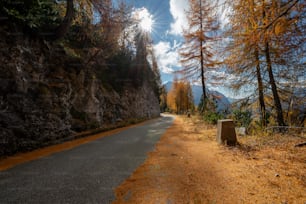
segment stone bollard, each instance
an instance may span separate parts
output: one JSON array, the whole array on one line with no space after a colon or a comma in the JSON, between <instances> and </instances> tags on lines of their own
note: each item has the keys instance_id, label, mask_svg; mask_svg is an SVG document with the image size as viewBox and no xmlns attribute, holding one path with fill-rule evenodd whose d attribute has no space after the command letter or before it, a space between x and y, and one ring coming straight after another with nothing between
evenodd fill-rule
<instances>
[{"instance_id":1,"label":"stone bollard","mask_svg":"<svg viewBox=\"0 0 306 204\"><path fill-rule=\"evenodd\" d=\"M237 135L244 136L246 135L246 128L244 127L239 127L235 128L235 131Z\"/></svg>"},{"instance_id":2,"label":"stone bollard","mask_svg":"<svg viewBox=\"0 0 306 204\"><path fill-rule=\"evenodd\" d=\"M224 119L226 120L218 120L217 129L217 138L216 138L218 143L220 144L224 144L234 146L236 145L237 141L235 130L235 128L233 120L229 119Z\"/></svg>"},{"instance_id":3,"label":"stone bollard","mask_svg":"<svg viewBox=\"0 0 306 204\"><path fill-rule=\"evenodd\" d=\"M187 115L187 117L190 118L191 114L188 110Z\"/></svg>"}]
</instances>

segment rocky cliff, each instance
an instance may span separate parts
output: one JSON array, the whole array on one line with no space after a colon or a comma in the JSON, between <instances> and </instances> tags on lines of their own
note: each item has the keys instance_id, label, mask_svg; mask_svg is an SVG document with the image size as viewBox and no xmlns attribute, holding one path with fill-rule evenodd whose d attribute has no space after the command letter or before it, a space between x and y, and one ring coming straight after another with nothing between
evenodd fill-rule
<instances>
[{"instance_id":1,"label":"rocky cliff","mask_svg":"<svg viewBox=\"0 0 306 204\"><path fill-rule=\"evenodd\" d=\"M141 86L126 85L119 91L105 85L99 78L93 66L87 66L77 57L69 56L63 47L58 44L53 44L37 39L31 39L16 35L12 35L1 31L0 36L0 150L0 156L14 153L18 151L25 151L70 138L76 133L90 129L113 127L121 121L147 119L159 116L159 103L157 95L150 81L144 81Z\"/></svg>"}]
</instances>

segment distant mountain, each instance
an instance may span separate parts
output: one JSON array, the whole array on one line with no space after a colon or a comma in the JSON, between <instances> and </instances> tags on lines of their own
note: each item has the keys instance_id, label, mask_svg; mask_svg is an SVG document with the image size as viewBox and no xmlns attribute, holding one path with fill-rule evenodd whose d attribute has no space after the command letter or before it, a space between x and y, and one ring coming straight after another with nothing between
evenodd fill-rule
<instances>
[{"instance_id":1,"label":"distant mountain","mask_svg":"<svg viewBox=\"0 0 306 204\"><path fill-rule=\"evenodd\" d=\"M194 104L197 105L199 104L202 96L203 91L202 90L202 86L192 85L192 89L194 100Z\"/></svg>"},{"instance_id":2,"label":"distant mountain","mask_svg":"<svg viewBox=\"0 0 306 204\"><path fill-rule=\"evenodd\" d=\"M209 96L213 96L217 101L217 111L218 111L221 112L219 111L229 110L230 106L231 103L229 102L228 98L221 93L217 91L212 91L208 90L208 94Z\"/></svg>"},{"instance_id":3,"label":"distant mountain","mask_svg":"<svg viewBox=\"0 0 306 204\"><path fill-rule=\"evenodd\" d=\"M242 99L231 98L229 97L227 98L230 103L231 104L236 102Z\"/></svg>"},{"instance_id":4,"label":"distant mountain","mask_svg":"<svg viewBox=\"0 0 306 204\"><path fill-rule=\"evenodd\" d=\"M226 96L225 96L221 93L217 91L213 91L208 89L207 91L209 96L212 97L214 97L217 101L217 111L221 111L225 110L229 108L231 103L230 102ZM192 89L194 100L194 104L197 106L199 103L201 99L202 93L202 86L194 85L192 85ZM168 93L171 90L172 86L172 81L169 81L164 84L164 85Z\"/></svg>"}]
</instances>

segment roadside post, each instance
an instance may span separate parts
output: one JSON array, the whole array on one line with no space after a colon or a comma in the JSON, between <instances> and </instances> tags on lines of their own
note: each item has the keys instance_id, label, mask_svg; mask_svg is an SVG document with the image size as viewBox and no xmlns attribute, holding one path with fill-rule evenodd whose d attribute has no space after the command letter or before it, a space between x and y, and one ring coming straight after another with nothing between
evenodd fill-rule
<instances>
[{"instance_id":1,"label":"roadside post","mask_svg":"<svg viewBox=\"0 0 306 204\"><path fill-rule=\"evenodd\" d=\"M227 145L234 146L237 144L237 139L235 130L235 126L233 120L229 119L226 119L222 120L218 120L217 127L217 141L219 144L223 144Z\"/></svg>"}]
</instances>

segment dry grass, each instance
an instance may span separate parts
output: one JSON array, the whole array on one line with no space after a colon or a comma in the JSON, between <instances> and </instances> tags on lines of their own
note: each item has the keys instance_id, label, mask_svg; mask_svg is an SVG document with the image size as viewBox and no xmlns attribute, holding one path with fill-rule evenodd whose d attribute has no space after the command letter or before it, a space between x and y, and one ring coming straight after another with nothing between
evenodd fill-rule
<instances>
[{"instance_id":1,"label":"dry grass","mask_svg":"<svg viewBox=\"0 0 306 204\"><path fill-rule=\"evenodd\" d=\"M169 128L156 147L155 151L150 153L144 164L137 169L129 179L116 189L117 200L113 203L220 203L306 203L306 157L306 148L293 146L304 140L300 138L279 136L261 137L238 137L240 145L235 147L220 146L215 142L216 130L214 126L206 125L197 118L177 117L173 126Z\"/></svg>"}]
</instances>

